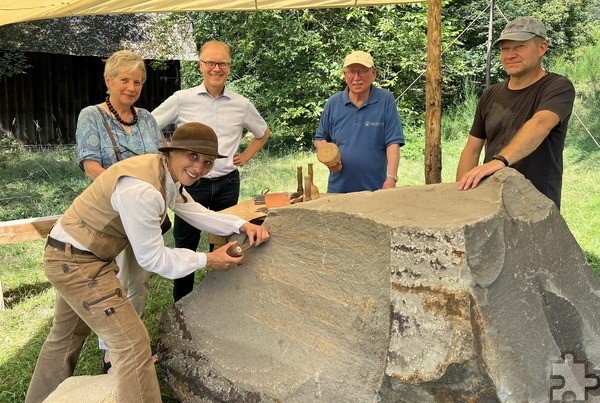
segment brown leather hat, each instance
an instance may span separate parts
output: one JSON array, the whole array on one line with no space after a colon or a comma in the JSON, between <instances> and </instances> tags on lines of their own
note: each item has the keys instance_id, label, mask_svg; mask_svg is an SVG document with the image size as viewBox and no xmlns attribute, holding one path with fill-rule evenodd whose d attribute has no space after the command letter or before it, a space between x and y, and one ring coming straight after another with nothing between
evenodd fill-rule
<instances>
[{"instance_id":1,"label":"brown leather hat","mask_svg":"<svg viewBox=\"0 0 600 403\"><path fill-rule=\"evenodd\" d=\"M199 122L188 122L178 127L173 134L172 140L169 146L159 148L159 151L164 152L176 149L191 151L201 154L215 156L218 158L225 158L227 157L218 153L218 139L216 134L213 129Z\"/></svg>"}]
</instances>

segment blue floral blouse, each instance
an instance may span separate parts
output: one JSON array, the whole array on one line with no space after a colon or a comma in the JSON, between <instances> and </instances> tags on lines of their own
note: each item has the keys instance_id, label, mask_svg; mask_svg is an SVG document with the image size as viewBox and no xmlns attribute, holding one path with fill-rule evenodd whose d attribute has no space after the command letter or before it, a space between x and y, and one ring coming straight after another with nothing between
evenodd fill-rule
<instances>
[{"instance_id":1,"label":"blue floral blouse","mask_svg":"<svg viewBox=\"0 0 600 403\"><path fill-rule=\"evenodd\" d=\"M118 161L110 138L106 130L100 112L104 115L112 132L123 159L142 154L158 153L158 148L163 146L162 141L163 137L156 121L149 111L138 107L138 123L132 126L131 133L127 133L119 122L103 110L101 111L94 105L82 109L78 118L76 136L76 153L79 166L83 171L83 160L89 160L98 161L105 169Z\"/></svg>"}]
</instances>

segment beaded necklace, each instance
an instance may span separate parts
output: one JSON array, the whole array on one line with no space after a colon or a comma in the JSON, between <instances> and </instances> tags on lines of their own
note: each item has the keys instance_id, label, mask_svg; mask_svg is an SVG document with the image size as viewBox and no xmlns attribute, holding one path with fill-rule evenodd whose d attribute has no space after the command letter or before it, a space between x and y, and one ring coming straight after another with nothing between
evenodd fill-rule
<instances>
[{"instance_id":1,"label":"beaded necklace","mask_svg":"<svg viewBox=\"0 0 600 403\"><path fill-rule=\"evenodd\" d=\"M138 121L138 116L136 111L132 104L130 107L131 111L133 115L133 117L130 122L123 120L111 104L109 95L106 98L106 103L109 110L114 116L117 120L119 122L124 125L129 126L135 125Z\"/></svg>"}]
</instances>

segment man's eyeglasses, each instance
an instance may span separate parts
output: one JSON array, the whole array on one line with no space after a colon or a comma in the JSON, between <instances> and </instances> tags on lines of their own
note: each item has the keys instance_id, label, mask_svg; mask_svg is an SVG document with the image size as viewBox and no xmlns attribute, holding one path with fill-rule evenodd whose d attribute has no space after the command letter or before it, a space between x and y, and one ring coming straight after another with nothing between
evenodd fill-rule
<instances>
[{"instance_id":1,"label":"man's eyeglasses","mask_svg":"<svg viewBox=\"0 0 600 403\"><path fill-rule=\"evenodd\" d=\"M199 60L203 63L209 68L213 68L217 66L218 64L219 68L220 68L224 70L229 68L231 64L230 62L219 62L209 61Z\"/></svg>"},{"instance_id":2,"label":"man's eyeglasses","mask_svg":"<svg viewBox=\"0 0 600 403\"><path fill-rule=\"evenodd\" d=\"M344 70L344 75L347 77L352 77L356 75L363 77L367 75L367 73L372 69L370 68L366 68L362 69L352 69Z\"/></svg>"}]
</instances>

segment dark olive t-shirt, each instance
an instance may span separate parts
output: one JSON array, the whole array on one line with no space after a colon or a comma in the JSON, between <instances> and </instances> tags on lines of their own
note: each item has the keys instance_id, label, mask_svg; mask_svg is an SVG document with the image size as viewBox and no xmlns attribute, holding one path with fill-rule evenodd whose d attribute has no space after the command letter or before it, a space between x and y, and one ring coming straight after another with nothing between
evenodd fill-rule
<instances>
[{"instance_id":1,"label":"dark olive t-shirt","mask_svg":"<svg viewBox=\"0 0 600 403\"><path fill-rule=\"evenodd\" d=\"M523 174L542 193L552 200L560 208L563 166L563 151L568 123L572 112L575 94L574 86L567 78L553 73L549 73L525 89L517 90L508 90L508 80L492 86L485 90L478 104L470 134L475 137L486 140L484 162L490 161L492 156L499 153L509 143L520 128L538 111L547 110L556 113L561 121L554 127L536 150L526 157L510 166Z\"/></svg>"}]
</instances>

